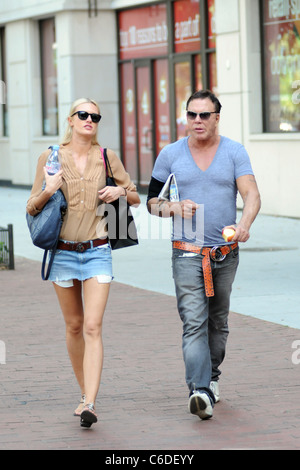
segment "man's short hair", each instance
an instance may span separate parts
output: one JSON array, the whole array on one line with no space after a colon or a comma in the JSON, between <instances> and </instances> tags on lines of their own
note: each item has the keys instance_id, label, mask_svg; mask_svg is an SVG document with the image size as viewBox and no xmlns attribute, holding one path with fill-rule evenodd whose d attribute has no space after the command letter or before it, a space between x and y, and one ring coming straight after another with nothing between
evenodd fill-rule
<instances>
[{"instance_id":1,"label":"man's short hair","mask_svg":"<svg viewBox=\"0 0 300 470\"><path fill-rule=\"evenodd\" d=\"M201 90L192 94L188 100L186 106L187 111L188 109L188 107L191 101L198 99L204 99L209 98L215 106L215 111L218 113L220 113L222 106L220 102L216 96L209 90Z\"/></svg>"}]
</instances>

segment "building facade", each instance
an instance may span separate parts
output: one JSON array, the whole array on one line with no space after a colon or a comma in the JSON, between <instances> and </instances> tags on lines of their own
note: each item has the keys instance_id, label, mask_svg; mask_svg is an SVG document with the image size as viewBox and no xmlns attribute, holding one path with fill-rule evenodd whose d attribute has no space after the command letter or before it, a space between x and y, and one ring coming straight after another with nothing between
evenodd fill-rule
<instances>
[{"instance_id":1,"label":"building facade","mask_svg":"<svg viewBox=\"0 0 300 470\"><path fill-rule=\"evenodd\" d=\"M99 142L117 152L140 190L146 190L155 159L163 146L185 135L185 104L189 95L198 89L210 88L218 95L222 105L220 133L243 143L249 152L262 196L262 213L300 218L299 170L300 113L300 2L295 0L60 0L50 2L46 0L4 0L0 5L0 183L27 186L32 185L38 156L49 145L58 143L63 133L71 102L80 97L91 97L100 103L102 118L99 128Z\"/></svg>"}]
</instances>

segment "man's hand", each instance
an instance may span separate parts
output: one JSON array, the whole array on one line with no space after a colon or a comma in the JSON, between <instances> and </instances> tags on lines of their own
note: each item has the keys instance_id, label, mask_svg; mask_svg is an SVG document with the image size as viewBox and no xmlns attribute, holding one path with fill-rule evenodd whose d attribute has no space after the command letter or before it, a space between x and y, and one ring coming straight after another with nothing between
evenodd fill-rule
<instances>
[{"instance_id":1,"label":"man's hand","mask_svg":"<svg viewBox=\"0 0 300 470\"><path fill-rule=\"evenodd\" d=\"M233 225L224 227L223 231L226 229L232 229L236 232L235 233L233 237L230 241L235 242L245 242L250 238L250 234L246 227L245 227L240 224L236 225Z\"/></svg>"},{"instance_id":2,"label":"man's hand","mask_svg":"<svg viewBox=\"0 0 300 470\"><path fill-rule=\"evenodd\" d=\"M178 215L185 219L191 219L194 215L196 211L200 206L193 201L188 199L184 200L177 203L170 203L170 206L171 210L174 210L174 215Z\"/></svg>"},{"instance_id":3,"label":"man's hand","mask_svg":"<svg viewBox=\"0 0 300 470\"><path fill-rule=\"evenodd\" d=\"M247 241L250 237L250 233L248 229L240 224L238 224L235 229L235 235L232 241L235 242L247 242Z\"/></svg>"}]
</instances>

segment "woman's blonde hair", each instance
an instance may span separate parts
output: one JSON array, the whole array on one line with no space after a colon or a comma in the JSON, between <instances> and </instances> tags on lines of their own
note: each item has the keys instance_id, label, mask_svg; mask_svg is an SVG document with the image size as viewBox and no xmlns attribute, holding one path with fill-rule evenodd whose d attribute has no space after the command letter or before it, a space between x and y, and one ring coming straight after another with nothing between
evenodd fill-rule
<instances>
[{"instance_id":1,"label":"woman's blonde hair","mask_svg":"<svg viewBox=\"0 0 300 470\"><path fill-rule=\"evenodd\" d=\"M98 104L95 100L87 98L82 98L75 100L72 104L69 114L70 118L75 111L78 106L85 103L90 103L96 106L98 110L99 115L100 113L100 108ZM64 136L62 140L61 145L64 145L69 144L72 138L73 130L68 121L67 122L67 127ZM95 133L92 140L92 144L99 144L97 139L97 135Z\"/></svg>"}]
</instances>

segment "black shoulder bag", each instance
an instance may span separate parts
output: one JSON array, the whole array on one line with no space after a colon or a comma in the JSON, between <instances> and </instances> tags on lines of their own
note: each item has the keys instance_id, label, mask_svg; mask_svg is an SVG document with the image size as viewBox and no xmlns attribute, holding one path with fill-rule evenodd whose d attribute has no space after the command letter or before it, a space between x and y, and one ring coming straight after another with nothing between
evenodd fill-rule
<instances>
[{"instance_id":1,"label":"black shoulder bag","mask_svg":"<svg viewBox=\"0 0 300 470\"><path fill-rule=\"evenodd\" d=\"M129 205L126 198L121 196L120 198L109 204L106 204L105 216L107 221L108 232L108 236L112 250L137 245L138 241L137 231L134 219ZM115 182L109 161L107 155L107 149L103 149L104 160L106 169L106 186L118 186Z\"/></svg>"}]
</instances>

